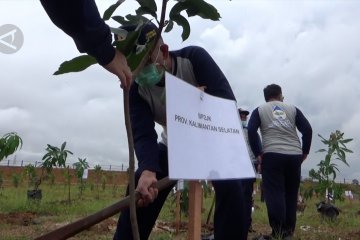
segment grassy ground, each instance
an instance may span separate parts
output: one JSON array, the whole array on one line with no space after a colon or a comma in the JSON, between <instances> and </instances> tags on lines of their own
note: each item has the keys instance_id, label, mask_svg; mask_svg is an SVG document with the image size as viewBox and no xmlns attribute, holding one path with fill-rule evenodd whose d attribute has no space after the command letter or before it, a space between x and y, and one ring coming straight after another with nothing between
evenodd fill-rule
<instances>
[{"instance_id":1,"label":"grassy ground","mask_svg":"<svg viewBox=\"0 0 360 240\"><path fill-rule=\"evenodd\" d=\"M33 239L43 234L67 224L75 220L93 213L121 199L124 194L124 187L113 188L109 185L104 190L88 187L81 198L78 195L78 187L72 186L71 192L71 201L69 205L67 188L62 185L51 187L43 184L43 199L38 203L26 200L26 187L15 188L11 187L0 190L0 240ZM305 211L298 215L295 239L313 240L355 240L360 239L360 200L347 200L335 203L341 210L339 217L334 221L323 220L316 210L315 205L318 199L307 200ZM169 196L150 238L152 240L177 240L186 239L186 216L182 215L182 224L179 233L175 233L174 226L174 214L175 204L173 196ZM114 216L75 236L70 239L112 239L116 226L118 216ZM257 232L250 234L249 239L258 234L270 234L267 217L265 204L259 200L259 195L255 195L255 209L253 213L253 227ZM213 195L204 200L203 223L206 222ZM203 228L204 233L210 233L212 221Z\"/></svg>"},{"instance_id":2,"label":"grassy ground","mask_svg":"<svg viewBox=\"0 0 360 240\"><path fill-rule=\"evenodd\" d=\"M295 240L356 240L360 239L360 204L359 200L352 200L346 199L342 202L336 202L336 206L340 208L341 212L337 219L333 221L322 218L320 214L317 212L315 204L320 201L317 199L313 199L306 201L306 207L303 213L298 213L297 220L297 224L294 237ZM248 239L250 239L261 234L271 234L271 229L268 224L267 213L265 203L261 202L257 194L255 197L255 209L253 213L253 229L257 232L250 233ZM164 240L171 239L186 239L186 234L177 235L172 233L161 231L154 231L152 236L154 240L160 239Z\"/></svg>"}]
</instances>

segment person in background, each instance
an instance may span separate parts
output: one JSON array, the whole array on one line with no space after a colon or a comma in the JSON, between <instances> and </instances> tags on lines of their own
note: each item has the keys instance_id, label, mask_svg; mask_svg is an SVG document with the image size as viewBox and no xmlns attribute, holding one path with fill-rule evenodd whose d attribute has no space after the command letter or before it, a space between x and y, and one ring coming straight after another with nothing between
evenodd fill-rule
<instances>
[{"instance_id":1,"label":"person in background","mask_svg":"<svg viewBox=\"0 0 360 240\"><path fill-rule=\"evenodd\" d=\"M245 210L246 220L246 224L249 232L255 232L252 227L252 217L253 199L254 183L256 182L256 178L251 178L247 179L243 179L242 181L243 185L244 197ZM249 111L239 108L238 111L239 111L240 119L242 124L244 135L251 161L252 161L255 171L257 171L258 162L251 149L249 144L247 126L247 118L249 114ZM259 135L257 135L258 139L257 143L259 148L261 149L261 141Z\"/></svg>"},{"instance_id":2,"label":"person in background","mask_svg":"<svg viewBox=\"0 0 360 240\"><path fill-rule=\"evenodd\" d=\"M112 44L112 35L109 27L100 16L98 9L94 0L40 0L41 3L46 12L54 24L61 29L68 35L72 37L78 49L82 53L86 53L94 57L101 66L118 77L123 88L129 88L132 78L132 74L125 57L120 51L116 50Z\"/></svg>"},{"instance_id":3,"label":"person in background","mask_svg":"<svg viewBox=\"0 0 360 240\"><path fill-rule=\"evenodd\" d=\"M301 164L306 159L310 149L312 137L312 129L310 124L303 114L297 107L283 102L284 99L280 85L272 84L264 88L264 95L266 103L256 108L251 115L248 126L248 133L250 145L254 155L258 158L263 180L265 199L268 215L269 222L272 229L272 234L267 238L286 239L292 239L296 223L296 213L298 192L300 183L301 173ZM258 149L256 133L260 127L262 142L262 149ZM297 129L302 135L302 141L298 138Z\"/></svg>"},{"instance_id":4,"label":"person in background","mask_svg":"<svg viewBox=\"0 0 360 240\"><path fill-rule=\"evenodd\" d=\"M153 186L158 180L168 175L167 140L166 124L165 81L164 72L166 71L176 76L186 82L196 87L201 88L208 94L227 99L236 100L228 81L218 66L205 49L195 46L190 46L174 51L169 51L168 45L160 38L147 64L139 74L131 86L129 98L130 104L130 114L135 150L138 161L138 168L135 174L136 190L140 193L141 197L138 203L137 216L140 236L141 240L148 239L160 211L167 197L173 186L160 192ZM215 239L222 240L231 239L246 240L248 232L245 225L242 184L240 179L212 181L215 192L214 234ZM130 212L128 209L121 212L114 239L119 240L133 240L131 233ZM156 37L157 28L153 23L149 22L142 27L138 42L142 46ZM155 128L155 122L163 126L160 143ZM121 28L129 32L134 31L136 26L122 26Z\"/></svg>"}]
</instances>

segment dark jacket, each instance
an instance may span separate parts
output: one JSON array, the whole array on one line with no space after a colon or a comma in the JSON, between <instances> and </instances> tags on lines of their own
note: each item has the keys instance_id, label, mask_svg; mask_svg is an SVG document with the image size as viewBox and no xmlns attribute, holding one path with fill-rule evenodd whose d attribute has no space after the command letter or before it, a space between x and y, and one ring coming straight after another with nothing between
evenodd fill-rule
<instances>
[{"instance_id":1,"label":"dark jacket","mask_svg":"<svg viewBox=\"0 0 360 240\"><path fill-rule=\"evenodd\" d=\"M136 155L138 160L139 171L148 170L156 172L160 171L159 163L158 142L158 137L155 128L155 121L166 129L165 92L165 87L163 83L152 87L143 87L134 82L131 87L130 92L130 114ZM221 97L227 99L235 100L235 97L225 76L212 58L203 48L191 46L177 51L171 51L170 54L173 60L173 65L172 74L195 86L206 86L205 92L214 96ZM164 133L166 137L166 131L162 134L164 139ZM162 142L166 145L166 139Z\"/></svg>"},{"instance_id":2,"label":"dark jacket","mask_svg":"<svg viewBox=\"0 0 360 240\"><path fill-rule=\"evenodd\" d=\"M40 1L48 15L54 24L61 29L67 34L72 37L79 51L83 53L86 53L96 58L99 64L105 65L111 62L115 55L115 50L112 44L112 36L109 28L100 16L98 9L94 0L42 0Z\"/></svg>"}]
</instances>

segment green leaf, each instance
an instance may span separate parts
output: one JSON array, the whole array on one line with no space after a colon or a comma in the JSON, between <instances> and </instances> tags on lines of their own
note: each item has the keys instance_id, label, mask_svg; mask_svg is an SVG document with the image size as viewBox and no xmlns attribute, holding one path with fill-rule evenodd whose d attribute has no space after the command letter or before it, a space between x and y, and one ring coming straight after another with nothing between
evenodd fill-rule
<instances>
[{"instance_id":1,"label":"green leaf","mask_svg":"<svg viewBox=\"0 0 360 240\"><path fill-rule=\"evenodd\" d=\"M325 165L329 165L329 164L331 160L331 154L330 156L329 154L325 156L325 159L324 163Z\"/></svg>"},{"instance_id":2,"label":"green leaf","mask_svg":"<svg viewBox=\"0 0 360 240\"><path fill-rule=\"evenodd\" d=\"M0 151L4 146L6 141L5 138L0 138Z\"/></svg>"},{"instance_id":3,"label":"green leaf","mask_svg":"<svg viewBox=\"0 0 360 240\"><path fill-rule=\"evenodd\" d=\"M152 15L156 20L157 18L156 10L155 12L150 9L146 7L140 7L136 10L136 14L139 16L143 15L148 14Z\"/></svg>"},{"instance_id":4,"label":"green leaf","mask_svg":"<svg viewBox=\"0 0 360 240\"><path fill-rule=\"evenodd\" d=\"M186 3L182 1L183 2L179 2L174 5L170 11L169 16L171 20L173 16L180 15L180 14L182 11L187 9L187 3Z\"/></svg>"},{"instance_id":5,"label":"green leaf","mask_svg":"<svg viewBox=\"0 0 360 240\"><path fill-rule=\"evenodd\" d=\"M139 4L141 8L145 8L150 10L148 11L155 12L156 14L157 10L157 6L155 0L136 0Z\"/></svg>"},{"instance_id":6,"label":"green leaf","mask_svg":"<svg viewBox=\"0 0 360 240\"><path fill-rule=\"evenodd\" d=\"M216 21L220 19L220 15L215 7L214 7L208 3L202 0L188 0L184 2L187 4L187 8L186 11L189 17L196 16L196 15L204 19L210 19L214 21Z\"/></svg>"},{"instance_id":7,"label":"green leaf","mask_svg":"<svg viewBox=\"0 0 360 240\"><path fill-rule=\"evenodd\" d=\"M84 55L73 58L72 60L66 61L61 64L59 68L54 74L54 75L58 75L71 72L79 72L84 70L90 66L97 63L96 59L91 56L87 55Z\"/></svg>"},{"instance_id":8,"label":"green leaf","mask_svg":"<svg viewBox=\"0 0 360 240\"><path fill-rule=\"evenodd\" d=\"M106 10L105 11L103 15L103 20L105 21L109 20L112 15L117 8L119 6L120 6L121 3L125 1L126 0L119 0L114 4L113 4Z\"/></svg>"},{"instance_id":9,"label":"green leaf","mask_svg":"<svg viewBox=\"0 0 360 240\"><path fill-rule=\"evenodd\" d=\"M340 144L341 143L345 144L352 141L354 139L343 139L345 140L340 140Z\"/></svg>"},{"instance_id":10,"label":"green leaf","mask_svg":"<svg viewBox=\"0 0 360 240\"><path fill-rule=\"evenodd\" d=\"M333 179L334 180L335 179L337 175L335 170L332 170L333 176L332 180ZM339 172L337 168L336 168L338 172Z\"/></svg>"},{"instance_id":11,"label":"green leaf","mask_svg":"<svg viewBox=\"0 0 360 240\"><path fill-rule=\"evenodd\" d=\"M95 172L100 172L102 169L100 165L96 165L94 168Z\"/></svg>"},{"instance_id":12,"label":"green leaf","mask_svg":"<svg viewBox=\"0 0 360 240\"><path fill-rule=\"evenodd\" d=\"M8 149L8 153L6 154L10 155L16 151L19 145L19 142L17 138L16 139L16 135L15 137L14 135L10 137L9 140Z\"/></svg>"},{"instance_id":13,"label":"green leaf","mask_svg":"<svg viewBox=\"0 0 360 240\"><path fill-rule=\"evenodd\" d=\"M126 19L128 19L128 23L126 24L140 25L144 25L142 24L146 23L150 21L148 18L141 16L128 14L127 16L126 14Z\"/></svg>"},{"instance_id":14,"label":"green leaf","mask_svg":"<svg viewBox=\"0 0 360 240\"><path fill-rule=\"evenodd\" d=\"M5 134L1 139L0 137L0 161L12 154L17 150L22 147L22 139L14 132L13 132Z\"/></svg>"},{"instance_id":15,"label":"green leaf","mask_svg":"<svg viewBox=\"0 0 360 240\"><path fill-rule=\"evenodd\" d=\"M353 151L347 148L341 148L342 150L348 153L353 153Z\"/></svg>"},{"instance_id":16,"label":"green leaf","mask_svg":"<svg viewBox=\"0 0 360 240\"><path fill-rule=\"evenodd\" d=\"M315 178L316 174L315 170L313 169L312 168L309 172L309 176Z\"/></svg>"},{"instance_id":17,"label":"green leaf","mask_svg":"<svg viewBox=\"0 0 360 240\"><path fill-rule=\"evenodd\" d=\"M121 16L113 16L112 19L117 22L121 25L125 25L129 22L126 20L125 19L125 18Z\"/></svg>"},{"instance_id":18,"label":"green leaf","mask_svg":"<svg viewBox=\"0 0 360 240\"><path fill-rule=\"evenodd\" d=\"M330 142L326 140L322 140L320 141L326 145L329 145Z\"/></svg>"},{"instance_id":19,"label":"green leaf","mask_svg":"<svg viewBox=\"0 0 360 240\"><path fill-rule=\"evenodd\" d=\"M337 150L337 154L342 161L344 162L345 160L345 156L346 158L345 153L345 152L339 149Z\"/></svg>"},{"instance_id":20,"label":"green leaf","mask_svg":"<svg viewBox=\"0 0 360 240\"><path fill-rule=\"evenodd\" d=\"M322 135L318 134L318 135L322 140L326 140Z\"/></svg>"},{"instance_id":21,"label":"green leaf","mask_svg":"<svg viewBox=\"0 0 360 240\"><path fill-rule=\"evenodd\" d=\"M190 25L186 18L179 14L171 17L171 20L175 22L180 26L182 26L183 30L182 35L182 40L184 41L189 37L190 33Z\"/></svg>"},{"instance_id":22,"label":"green leaf","mask_svg":"<svg viewBox=\"0 0 360 240\"><path fill-rule=\"evenodd\" d=\"M170 32L173 28L174 22L171 20L169 20L164 31L166 32Z\"/></svg>"},{"instance_id":23,"label":"green leaf","mask_svg":"<svg viewBox=\"0 0 360 240\"><path fill-rule=\"evenodd\" d=\"M321 142L325 144L326 145L330 144L329 143L329 141L324 138L324 137L319 134L317 135L321 138Z\"/></svg>"}]
</instances>

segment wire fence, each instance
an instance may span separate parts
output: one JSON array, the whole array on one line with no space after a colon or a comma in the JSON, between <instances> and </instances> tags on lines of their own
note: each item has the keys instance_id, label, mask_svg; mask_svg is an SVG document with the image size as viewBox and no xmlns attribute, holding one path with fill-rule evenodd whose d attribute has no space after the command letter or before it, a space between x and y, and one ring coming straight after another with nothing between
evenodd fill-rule
<instances>
[{"instance_id":1,"label":"wire fence","mask_svg":"<svg viewBox=\"0 0 360 240\"><path fill-rule=\"evenodd\" d=\"M24 167L30 164L36 167L41 167L41 161L32 161L20 160L12 159L14 160L7 159L6 160L0 161L0 166L9 166L13 167L15 166L20 167ZM121 171L121 172L129 170L128 169L128 165L123 164L119 165L109 165L93 164L93 165L89 163L89 169L95 169L96 166L100 166L102 170L107 171ZM67 166L66 167L72 168L76 168L72 165L75 163L69 163L65 165Z\"/></svg>"},{"instance_id":2,"label":"wire fence","mask_svg":"<svg viewBox=\"0 0 360 240\"><path fill-rule=\"evenodd\" d=\"M11 159L13 160L7 159L4 160L0 162L0 166L13 166L24 167L29 164L31 164L36 167L41 167L41 161L30 161ZM107 171L118 171L123 172L128 170L128 165L124 164L118 165L106 165L96 164L91 165L89 162L89 169L95 169L96 166L100 166L102 170ZM336 183L351 184L359 185L359 181L360 180L356 179L337 178L335 181ZM69 163L65 166L71 168L76 168L72 165L75 163ZM307 176L302 176L302 181L311 179ZM261 178L261 176L257 178Z\"/></svg>"}]
</instances>

